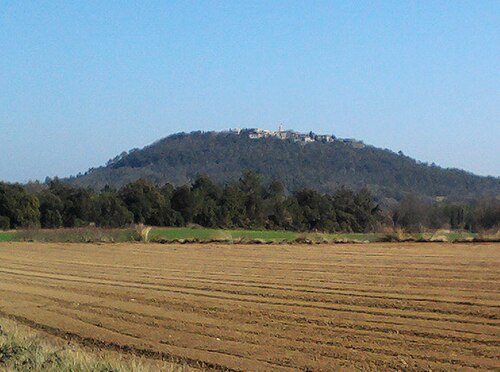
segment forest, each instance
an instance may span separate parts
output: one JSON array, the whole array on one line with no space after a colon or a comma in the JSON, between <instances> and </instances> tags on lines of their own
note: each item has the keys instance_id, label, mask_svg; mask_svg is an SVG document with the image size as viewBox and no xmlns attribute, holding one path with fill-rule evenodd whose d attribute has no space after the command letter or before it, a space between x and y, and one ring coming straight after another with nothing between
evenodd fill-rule
<instances>
[{"instance_id":1,"label":"forest","mask_svg":"<svg viewBox=\"0 0 500 372\"><path fill-rule=\"evenodd\" d=\"M245 170L252 170L260 174L267 183L279 179L288 194L307 188L331 195L343 186L358 191L366 187L381 204L386 199L402 200L409 192L430 198L445 196L448 200L467 201L483 194L500 195L500 178L482 177L457 169L446 169L433 164L422 163L403 154L367 145L363 148L356 148L339 140L332 143L316 143L304 144L274 138L250 139L246 136L220 132L195 132L187 134L175 134L160 140L142 149L134 149L109 160L106 166L91 169L84 173L64 180L76 186L89 187L99 190L108 185L118 188L141 178L159 185L170 183L176 186L194 183L198 175L204 174L220 185L238 179Z\"/></svg>"},{"instance_id":2,"label":"forest","mask_svg":"<svg viewBox=\"0 0 500 372\"><path fill-rule=\"evenodd\" d=\"M159 186L142 179L127 184L120 188L105 187L99 191L71 185L55 179L43 184L27 185L0 183L0 229L79 227L92 225L100 227L124 227L133 224L144 224L154 226L182 226L197 225L209 228L232 228L332 232L374 232L396 227L409 231L424 231L428 229L448 228L457 230L482 231L500 227L500 202L497 198L484 196L466 204L458 203L432 202L416 194L409 193L398 203L389 208L379 206L366 187L357 191L342 186L333 193L323 193L307 187L288 194L279 179L267 183L257 172L245 171L237 181L219 184L206 176L198 176L192 184L175 187L169 183Z\"/></svg>"}]
</instances>

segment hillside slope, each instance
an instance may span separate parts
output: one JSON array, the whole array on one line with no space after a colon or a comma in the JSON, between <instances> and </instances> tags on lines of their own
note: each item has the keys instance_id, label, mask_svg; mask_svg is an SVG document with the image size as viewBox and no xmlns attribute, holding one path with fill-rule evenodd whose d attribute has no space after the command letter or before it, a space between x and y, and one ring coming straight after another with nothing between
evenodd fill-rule
<instances>
[{"instance_id":1,"label":"hillside slope","mask_svg":"<svg viewBox=\"0 0 500 372\"><path fill-rule=\"evenodd\" d=\"M442 196L461 199L476 196L486 192L500 194L500 178L482 177L457 169L445 169L420 163L406 156L370 146L356 148L343 142L302 144L274 138L252 140L246 136L229 133L196 132L188 134L178 134L170 136L140 150L133 150L115 158L105 166L89 170L86 174L68 179L71 184L100 189L106 185L118 187L142 177L159 184L169 182L177 185L192 182L199 174L206 174L220 183L239 178L244 170L256 170L268 180L280 179L289 192L306 186L324 192L331 192L343 184L355 188L368 187L375 195L399 199L405 192L413 192L431 197Z\"/></svg>"}]
</instances>

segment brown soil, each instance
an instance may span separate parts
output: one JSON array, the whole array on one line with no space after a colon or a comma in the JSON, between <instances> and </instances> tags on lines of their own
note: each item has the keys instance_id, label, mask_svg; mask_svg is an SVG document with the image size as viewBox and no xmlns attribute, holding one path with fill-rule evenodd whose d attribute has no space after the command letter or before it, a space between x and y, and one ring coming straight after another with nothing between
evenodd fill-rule
<instances>
[{"instance_id":1,"label":"brown soil","mask_svg":"<svg viewBox=\"0 0 500 372\"><path fill-rule=\"evenodd\" d=\"M425 370L477 369L500 370L500 244L395 243L362 245L322 245L318 246L192 245L116 244L110 245L15 243L1 243L0 248L0 314L51 334L75 340L87 346L126 351L152 358L159 358L207 368L237 370L277 370L386 369Z\"/></svg>"}]
</instances>

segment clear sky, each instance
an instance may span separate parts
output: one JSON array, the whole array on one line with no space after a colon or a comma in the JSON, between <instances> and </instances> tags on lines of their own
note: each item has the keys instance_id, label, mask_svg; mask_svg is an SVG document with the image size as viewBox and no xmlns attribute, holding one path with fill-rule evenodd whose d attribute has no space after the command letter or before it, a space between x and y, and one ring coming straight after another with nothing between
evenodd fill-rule
<instances>
[{"instance_id":1,"label":"clear sky","mask_svg":"<svg viewBox=\"0 0 500 372\"><path fill-rule=\"evenodd\" d=\"M175 132L199 130L220 130L232 127L262 127L274 129L281 123L287 128L361 139L370 144L399 151L423 161L434 162L442 166L463 168L478 174L500 176L500 0L401 1L233 1L34 1L0 0L0 180L23 181L57 175L63 177L101 165L124 150L143 146Z\"/></svg>"}]
</instances>

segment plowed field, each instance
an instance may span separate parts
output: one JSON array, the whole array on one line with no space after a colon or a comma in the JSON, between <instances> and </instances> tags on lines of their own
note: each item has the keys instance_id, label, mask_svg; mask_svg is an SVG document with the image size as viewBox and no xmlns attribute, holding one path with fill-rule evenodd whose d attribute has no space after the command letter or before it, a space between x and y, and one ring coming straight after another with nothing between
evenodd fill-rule
<instances>
[{"instance_id":1,"label":"plowed field","mask_svg":"<svg viewBox=\"0 0 500 372\"><path fill-rule=\"evenodd\" d=\"M375 369L424 369L428 370L475 369L500 370L500 244L427 244L309 245L238 245L68 244L0 243L0 314L41 330L101 348L120 349L155 358L162 358L210 368L238 370L329 370L342 368Z\"/></svg>"}]
</instances>

